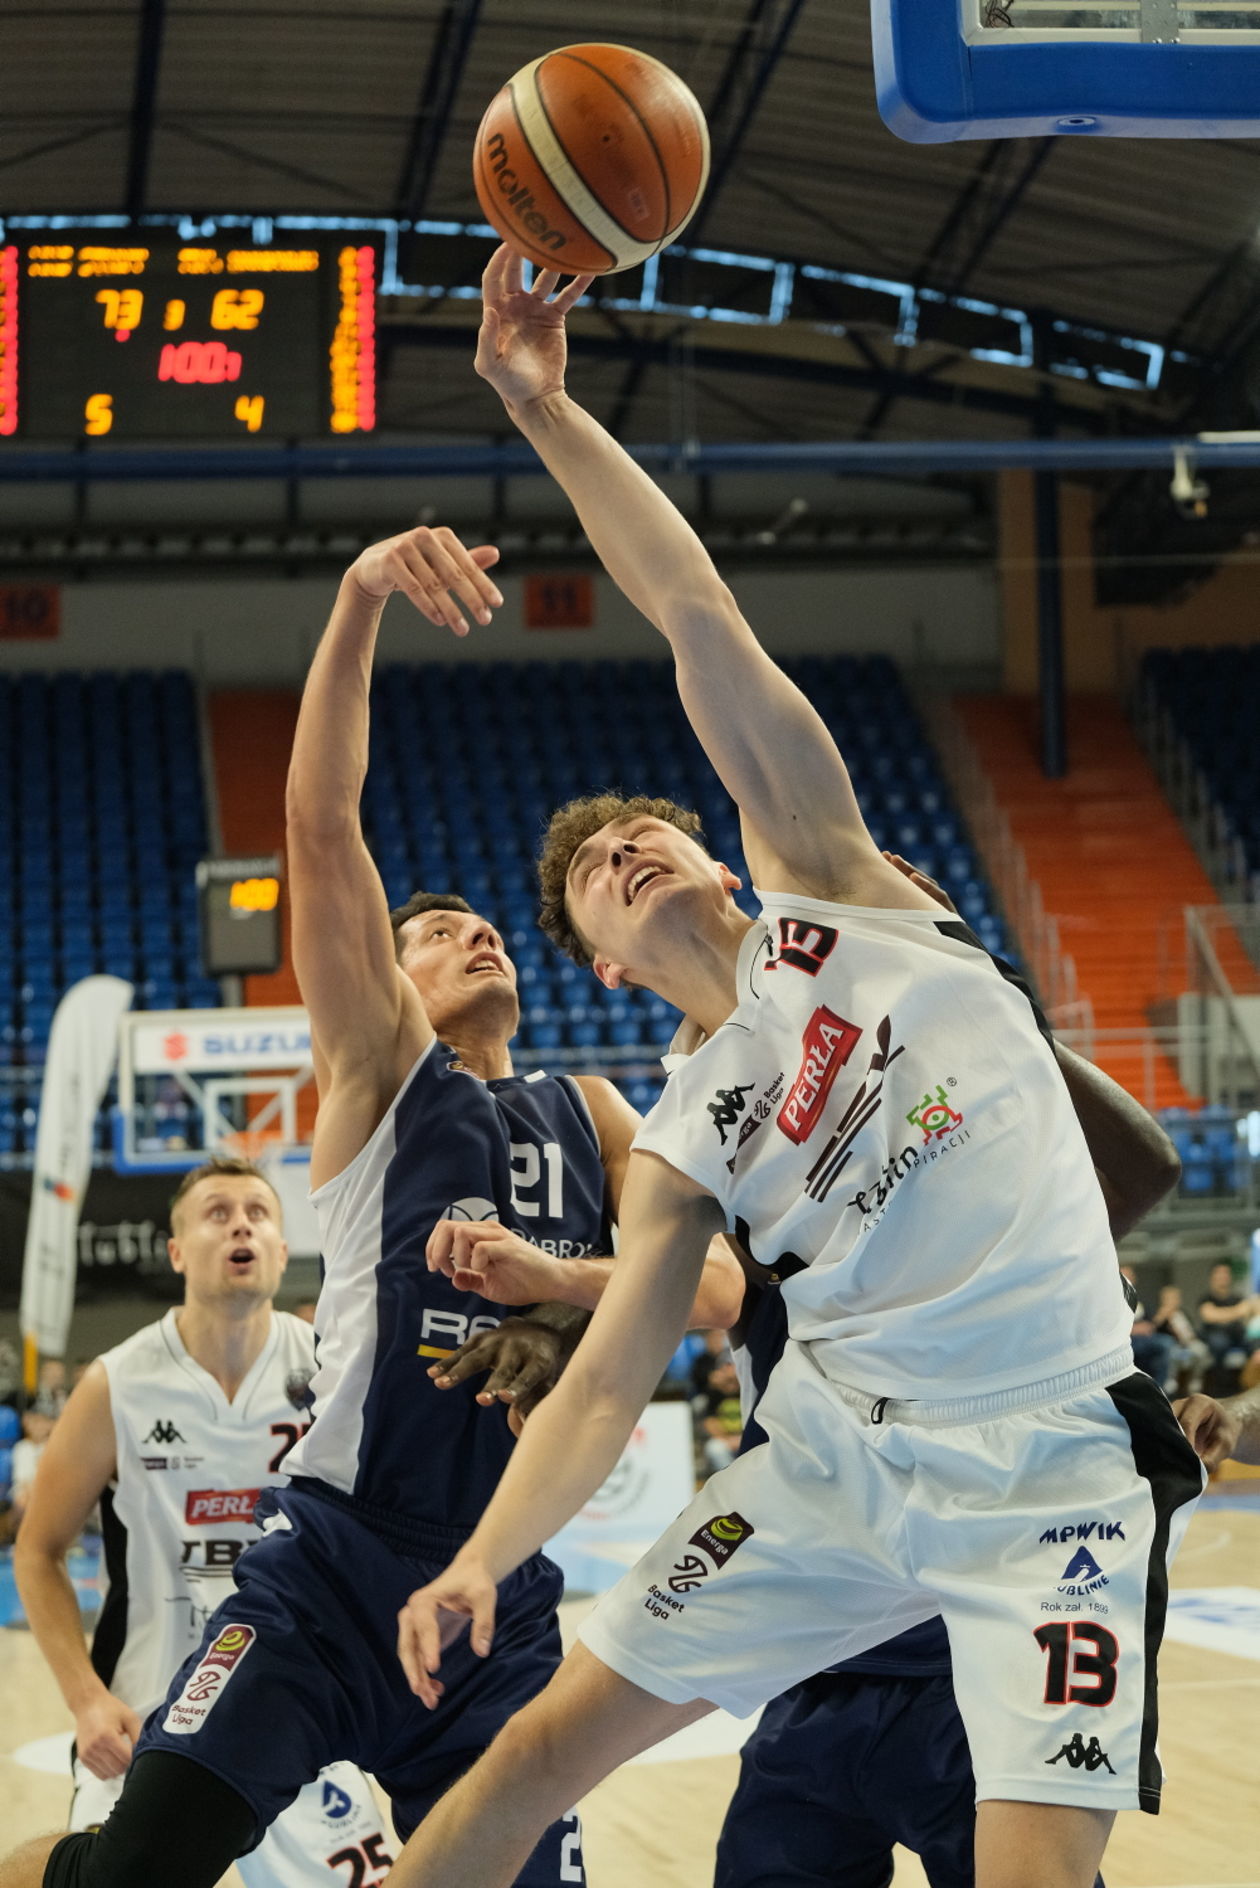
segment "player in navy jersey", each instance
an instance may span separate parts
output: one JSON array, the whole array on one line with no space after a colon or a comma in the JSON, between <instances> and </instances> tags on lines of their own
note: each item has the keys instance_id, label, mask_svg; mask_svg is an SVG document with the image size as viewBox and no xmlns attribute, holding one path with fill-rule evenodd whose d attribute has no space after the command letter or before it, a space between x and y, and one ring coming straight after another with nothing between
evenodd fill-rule
<instances>
[{"instance_id":1,"label":"player in navy jersey","mask_svg":"<svg viewBox=\"0 0 1260 1888\"><path fill-rule=\"evenodd\" d=\"M466 1645L453 1648L444 1703L432 1716L414 1700L396 1657L396 1617L412 1588L437 1571L470 1533L508 1461L515 1439L494 1378L480 1394L467 1382L443 1390L431 1375L468 1336L502 1325L520 1305L534 1305L530 1324L595 1303L611 1271L610 1236L638 1116L605 1079L514 1075L508 1045L519 1021L515 973L496 931L458 896L419 894L392 915L360 829L359 800L368 757L368 682L381 611L398 590L431 621L462 633L465 609L484 622L501 599L485 573L498 553L466 550L450 531L420 528L366 550L347 573L305 689L289 775L287 808L294 961L310 1020L320 1105L310 1167L326 1274L317 1310L313 1423L286 1460L292 1483L257 1503L264 1536L237 1561L236 1587L144 1729L120 1801L100 1833L29 1845L0 1870L3 1887L209 1888L323 1766L351 1758L385 1787L404 1836L558 1666L560 1569L535 1551L501 1589L506 1657L488 1667ZM526 1888L583 1881L578 1821L570 1809L545 1832L516 1878ZM701 1277L696 1322L729 1324L739 1307L738 1264L716 1245ZM379 1880L380 1857L359 1857L363 1884Z\"/></svg>"}]
</instances>

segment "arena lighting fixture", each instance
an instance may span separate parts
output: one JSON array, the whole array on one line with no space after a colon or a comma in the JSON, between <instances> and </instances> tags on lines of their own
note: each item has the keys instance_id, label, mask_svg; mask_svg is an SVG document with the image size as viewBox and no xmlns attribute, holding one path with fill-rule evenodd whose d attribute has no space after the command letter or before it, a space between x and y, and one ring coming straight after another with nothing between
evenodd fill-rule
<instances>
[{"instance_id":1,"label":"arena lighting fixture","mask_svg":"<svg viewBox=\"0 0 1260 1888\"><path fill-rule=\"evenodd\" d=\"M602 306L621 313L665 314L746 327L777 327L788 322L838 334L853 330L885 335L901 347L930 342L987 363L1032 369L1035 321L1031 311L799 260L680 243L626 275L610 278L600 292ZM381 253L376 293L394 304L437 299L477 301L481 289L469 276L470 247L498 240L486 223L423 218L415 223L387 218L223 213L210 216L171 214L131 223L123 216L32 215L0 217L0 257L38 232L128 230L140 242L146 230L167 229L190 245L232 235L258 249L291 245L297 232L334 239L350 232ZM1194 360L1181 352L1167 353L1159 342L1057 317L1043 326L1043 371L1119 390L1148 394L1162 387L1170 360L1183 367ZM8 430L0 409L0 439L23 436L20 419ZM405 239L408 272L423 279L406 280L400 265L400 239Z\"/></svg>"}]
</instances>

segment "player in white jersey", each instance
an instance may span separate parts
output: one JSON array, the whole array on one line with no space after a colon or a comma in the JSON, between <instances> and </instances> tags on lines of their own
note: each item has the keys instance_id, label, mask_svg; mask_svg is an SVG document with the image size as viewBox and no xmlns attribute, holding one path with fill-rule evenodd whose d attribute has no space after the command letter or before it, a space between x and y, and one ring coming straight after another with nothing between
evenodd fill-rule
<instances>
[{"instance_id":1,"label":"player in white jersey","mask_svg":"<svg viewBox=\"0 0 1260 1888\"><path fill-rule=\"evenodd\" d=\"M570 497L605 568L671 644L683 706L733 800L764 915L749 921L732 901L738 880L690 836L695 823L668 803L600 797L556 815L542 857L544 925L608 985L645 985L682 1009L694 1048L637 1137L623 1196L621 1260L567 1375L532 1420L493 1501L445 1575L414 1595L400 1617L400 1653L418 1696L433 1701L444 1613L470 1617L473 1649L491 1651L497 1582L575 1509L609 1469L679 1336L707 1240L720 1227L739 1232L753 1257L784 1277L792 1340L758 1411L768 1441L722 1471L592 1615L559 1674L420 1826L391 1877L394 1888L493 1888L508 1881L545 1821L622 1761L720 1704L742 1714L797 1680L941 1613L977 1778L978 1888L1087 1888L1118 1807L1155 1806L1154 1685L1169 1560L1201 1484L1201 1467L1158 1389L1133 1371L1127 1311L1101 1196L1066 1090L1031 1010L972 937L877 851L830 732L758 644L695 535L661 492L564 390L564 316L585 284L542 274L526 294L519 261L500 249L488 268L477 366Z\"/></svg>"},{"instance_id":2,"label":"player in white jersey","mask_svg":"<svg viewBox=\"0 0 1260 1888\"><path fill-rule=\"evenodd\" d=\"M15 1554L15 1573L31 1625L75 1720L74 1794L68 1827L86 1831L102 1824L118 1798L140 1726L201 1639L205 1622L231 1588L234 1562L257 1535L252 1512L263 1488L285 1484L284 1458L309 1424L308 1386L316 1365L311 1325L272 1307L286 1260L278 1200L264 1177L247 1162L218 1159L186 1176L172 1209L171 1264L185 1276L185 1303L99 1357L74 1392L49 1442ZM345 1868L386 1867L393 1847L367 1781L355 1765L338 1761L309 1783L239 1867L248 1888L297 1888L345 1882ZM98 1499L101 1504L106 1588L89 1656L64 1558Z\"/></svg>"}]
</instances>

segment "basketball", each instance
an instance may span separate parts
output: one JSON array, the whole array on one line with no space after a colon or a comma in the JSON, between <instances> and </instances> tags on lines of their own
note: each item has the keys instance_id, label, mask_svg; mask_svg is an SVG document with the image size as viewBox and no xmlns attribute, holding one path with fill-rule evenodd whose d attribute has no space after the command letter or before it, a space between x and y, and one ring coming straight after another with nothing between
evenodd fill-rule
<instances>
[{"instance_id":1,"label":"basketball","mask_svg":"<svg viewBox=\"0 0 1260 1888\"><path fill-rule=\"evenodd\" d=\"M596 43L563 47L539 57L520 69L493 98L478 129L474 153L474 182L483 212L505 241L536 266L572 273L610 274L639 264L676 238L694 214L708 177L709 139L703 112L691 91L669 68L650 56L619 45Z\"/></svg>"}]
</instances>

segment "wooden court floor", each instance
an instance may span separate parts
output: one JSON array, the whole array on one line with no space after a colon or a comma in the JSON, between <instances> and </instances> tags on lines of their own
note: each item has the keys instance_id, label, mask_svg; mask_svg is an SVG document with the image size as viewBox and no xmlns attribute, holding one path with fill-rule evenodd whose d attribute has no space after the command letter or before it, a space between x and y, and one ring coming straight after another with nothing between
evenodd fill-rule
<instances>
[{"instance_id":1,"label":"wooden court floor","mask_svg":"<svg viewBox=\"0 0 1260 1888\"><path fill-rule=\"evenodd\" d=\"M1246 1635L1247 1656L1172 1641L1165 1644L1161 1684L1162 1752L1168 1781L1161 1816L1121 1815L1103 1867L1109 1888L1260 1888L1260 1635ZM711 1879L713 1847L738 1768L734 1753L678 1757L627 1766L596 1789L582 1806L591 1888L700 1888ZM4 1629L0 1634L0 1801L0 1837L5 1847L61 1823L68 1794L63 1780L19 1764L12 1754L23 1746L67 1729L70 1720L27 1632ZM1230 1506L1205 1503L1194 1518L1174 1570L1173 1589L1252 1588L1260 1605L1260 1498ZM925 1879L915 1857L898 1850L897 1888L919 1888ZM574 1627L586 1604L566 1604L567 1626Z\"/></svg>"}]
</instances>

